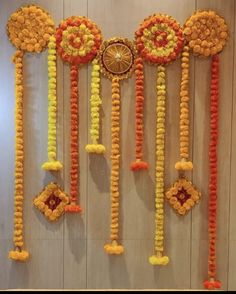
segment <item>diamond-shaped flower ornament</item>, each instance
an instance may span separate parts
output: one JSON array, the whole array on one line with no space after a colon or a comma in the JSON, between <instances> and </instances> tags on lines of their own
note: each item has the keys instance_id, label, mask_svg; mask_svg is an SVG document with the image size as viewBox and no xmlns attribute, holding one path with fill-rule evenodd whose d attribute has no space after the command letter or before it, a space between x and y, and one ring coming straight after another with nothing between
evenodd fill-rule
<instances>
[{"instance_id":1,"label":"diamond-shaped flower ornament","mask_svg":"<svg viewBox=\"0 0 236 294\"><path fill-rule=\"evenodd\" d=\"M35 198L33 202L36 207L51 221L55 221L63 214L65 210L65 206L69 203L69 198L67 194L55 183L51 183L44 187L44 188L39 195Z\"/></svg>"},{"instance_id":2,"label":"diamond-shaped flower ornament","mask_svg":"<svg viewBox=\"0 0 236 294\"><path fill-rule=\"evenodd\" d=\"M190 209L192 209L199 200L201 196L201 194L192 184L192 183L185 178L179 178L173 185L173 186L166 191L166 197L171 205L177 213L181 215L185 215Z\"/></svg>"}]
</instances>

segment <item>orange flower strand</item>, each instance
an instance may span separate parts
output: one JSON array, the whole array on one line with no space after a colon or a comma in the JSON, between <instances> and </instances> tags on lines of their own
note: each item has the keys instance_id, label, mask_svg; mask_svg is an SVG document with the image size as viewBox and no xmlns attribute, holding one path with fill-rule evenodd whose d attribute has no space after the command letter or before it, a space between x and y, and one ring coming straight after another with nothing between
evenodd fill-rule
<instances>
[{"instance_id":1,"label":"orange flower strand","mask_svg":"<svg viewBox=\"0 0 236 294\"><path fill-rule=\"evenodd\" d=\"M111 208L111 217L110 234L111 244L106 244L104 247L105 252L109 254L116 254L116 255L124 253L124 248L122 245L118 245L119 223L119 200L120 196L119 189L119 169L120 147L120 138L119 140L120 134L120 95L119 80L116 78L112 78L112 102L111 125L111 135L112 139L111 160L111 169L110 186Z\"/></svg>"},{"instance_id":2,"label":"orange flower strand","mask_svg":"<svg viewBox=\"0 0 236 294\"><path fill-rule=\"evenodd\" d=\"M71 90L70 105L71 119L70 152L71 159L70 180L70 204L65 207L65 212L78 213L82 211L81 207L77 203L78 198L79 172L79 143L78 145L79 133L78 104L79 99L78 94L78 65L71 65L70 74Z\"/></svg>"},{"instance_id":3,"label":"orange flower strand","mask_svg":"<svg viewBox=\"0 0 236 294\"><path fill-rule=\"evenodd\" d=\"M23 218L24 184L24 152L23 129L23 52L18 50L15 54L13 58L13 62L15 63L15 129L16 133L15 140L15 180L14 203L14 238L13 238L15 249L9 252L9 258L10 258L16 261L26 261L29 257L28 251L23 250L24 245L23 230Z\"/></svg>"},{"instance_id":4,"label":"orange flower strand","mask_svg":"<svg viewBox=\"0 0 236 294\"><path fill-rule=\"evenodd\" d=\"M209 194L209 220L208 227L209 237L208 270L208 280L204 282L205 288L210 289L219 289L221 286L221 282L216 280L216 248L217 226L217 168L217 154L218 132L218 114L219 84L219 55L212 56L212 70L211 87L210 124L210 140L209 153L210 171Z\"/></svg>"},{"instance_id":5,"label":"orange flower strand","mask_svg":"<svg viewBox=\"0 0 236 294\"><path fill-rule=\"evenodd\" d=\"M181 84L180 93L180 119L179 123L180 129L180 156L181 160L177 162L176 161L175 168L178 170L191 170L193 169L193 165L191 161L188 161L189 155L189 134L190 130L189 125L189 48L186 44L183 49L182 56L182 66L181 64L182 70Z\"/></svg>"},{"instance_id":6,"label":"orange flower strand","mask_svg":"<svg viewBox=\"0 0 236 294\"><path fill-rule=\"evenodd\" d=\"M139 170L148 169L148 163L144 161L142 161L143 153L143 139L144 135L143 126L143 113L144 95L143 90L144 92L144 82L143 63L142 58L138 57L135 61L135 65L136 69L135 71L136 75L136 124L136 158L135 162L131 163L131 170L135 171Z\"/></svg>"}]
</instances>

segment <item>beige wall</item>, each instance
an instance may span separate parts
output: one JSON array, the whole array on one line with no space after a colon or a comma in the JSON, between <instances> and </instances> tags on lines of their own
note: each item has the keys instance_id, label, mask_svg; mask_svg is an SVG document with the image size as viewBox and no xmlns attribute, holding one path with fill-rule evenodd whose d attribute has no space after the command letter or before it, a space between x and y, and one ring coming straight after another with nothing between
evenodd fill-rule
<instances>
[{"instance_id":1,"label":"beige wall","mask_svg":"<svg viewBox=\"0 0 236 294\"><path fill-rule=\"evenodd\" d=\"M60 20L72 15L86 15L98 24L102 31L104 38L119 36L132 38L140 22L151 14L160 12L170 14L182 24L197 8L214 9L225 18L230 30L230 39L220 58L220 115L219 170L218 239L217 245L218 265L218 278L223 282L223 289L236 290L235 274L236 270L236 216L235 212L236 202L235 192L236 188L236 103L236 74L234 70L236 64L234 39L235 23L235 1L231 0L75 0L40 0L36 1L20 0L0 0L0 127L1 149L0 156L0 289L15 288L144 288L171 289L202 288L202 282L207 276L208 235L207 229L209 111L210 60L191 57L191 89L192 145L191 152L194 164L194 171L189 176L202 193L202 199L198 206L184 218L177 216L167 203L165 224L166 252L170 257L171 261L167 267L153 267L148 262L148 258L153 252L154 214L155 122L155 66L145 65L145 157L151 166L149 171L134 175L128 168L134 157L134 111L135 107L134 78L122 82L122 154L121 185L122 197L121 216L122 237L125 248L125 254L119 257L109 256L103 252L103 246L109 236L109 200L111 83L103 77L102 82L103 108L102 113L102 140L108 151L105 156L88 156L83 149L88 141L89 115L88 99L90 90L89 83L91 66L84 66L80 72L80 122L81 204L84 211L82 215L66 215L56 223L50 223L32 206L32 200L50 180L57 180L69 192L69 68L58 59L58 142L59 158L64 162L64 168L60 175L43 172L40 167L46 158L47 130L47 51L39 55L27 55L25 59L24 76L25 91L24 102L25 146L25 228L26 244L31 256L30 261L24 264L11 262L7 257L8 252L12 247L13 213L14 137L14 67L10 60L15 50L7 39L5 27L9 15L22 4L36 3L48 10L58 24ZM166 185L167 187L178 177L173 165L178 157L178 128L180 65L179 60L168 66L168 82L166 157Z\"/></svg>"}]
</instances>

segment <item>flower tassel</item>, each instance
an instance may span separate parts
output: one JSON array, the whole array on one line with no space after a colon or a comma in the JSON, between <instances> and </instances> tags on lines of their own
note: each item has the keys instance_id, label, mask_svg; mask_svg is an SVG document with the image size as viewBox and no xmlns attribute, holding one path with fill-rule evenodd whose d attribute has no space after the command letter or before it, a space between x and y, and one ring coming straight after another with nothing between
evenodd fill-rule
<instances>
[{"instance_id":1,"label":"flower tassel","mask_svg":"<svg viewBox=\"0 0 236 294\"><path fill-rule=\"evenodd\" d=\"M181 160L177 162L176 161L175 167L177 170L182 171L192 170L193 168L193 164L192 162L188 160L189 156L189 46L185 45L183 49L182 56L182 65L181 63L182 71L181 83L180 96L180 151L180 156Z\"/></svg>"},{"instance_id":2,"label":"flower tassel","mask_svg":"<svg viewBox=\"0 0 236 294\"><path fill-rule=\"evenodd\" d=\"M79 74L78 66L74 65L71 65L70 74L71 90L70 107L71 115L71 119L70 152L71 159L70 180L70 204L65 207L65 212L78 213L82 211L81 207L77 203L78 199L79 173L79 146L78 142L79 136L79 121L78 114L79 116L78 105L79 101L78 92L78 72Z\"/></svg>"},{"instance_id":3,"label":"flower tassel","mask_svg":"<svg viewBox=\"0 0 236 294\"><path fill-rule=\"evenodd\" d=\"M209 195L209 222L208 226L209 238L208 268L208 280L204 282L205 288L212 290L221 288L221 282L216 279L216 241L217 225L216 221L217 215L217 154L218 132L218 110L219 88L219 55L213 55L212 60L212 67L211 71L212 75L211 82L211 86L210 121L210 144L209 148L210 166L210 172Z\"/></svg>"},{"instance_id":4,"label":"flower tassel","mask_svg":"<svg viewBox=\"0 0 236 294\"><path fill-rule=\"evenodd\" d=\"M144 79L143 66L143 62L141 57L137 57L135 61L136 84L136 160L132 163L131 164L131 170L135 171L140 170L144 170L148 169L148 163L142 160L143 154L143 139L144 135L143 126L143 117L144 91Z\"/></svg>"},{"instance_id":5,"label":"flower tassel","mask_svg":"<svg viewBox=\"0 0 236 294\"><path fill-rule=\"evenodd\" d=\"M63 167L60 161L57 161L56 139L57 107L56 83L57 74L56 71L56 38L52 35L49 40L48 47L48 161L43 164L42 167L44 170L53 171L58 171Z\"/></svg>"},{"instance_id":6,"label":"flower tassel","mask_svg":"<svg viewBox=\"0 0 236 294\"><path fill-rule=\"evenodd\" d=\"M23 249L24 245L23 230L23 212L24 190L24 152L23 129L23 55L24 55L22 51L18 50L15 54L13 58L13 62L15 63L15 123L15 130L16 134L15 141L15 180L14 203L14 243L15 249L9 252L9 258L16 261L26 261L29 257L29 252Z\"/></svg>"},{"instance_id":7,"label":"flower tassel","mask_svg":"<svg viewBox=\"0 0 236 294\"><path fill-rule=\"evenodd\" d=\"M90 106L91 110L91 123L90 134L92 142L92 144L87 144L85 148L88 153L94 153L101 154L105 152L105 146L101 144L98 144L99 136L100 113L100 106L102 102L100 95L100 66L97 59L94 59L92 63L92 69L91 90Z\"/></svg>"},{"instance_id":8,"label":"flower tassel","mask_svg":"<svg viewBox=\"0 0 236 294\"><path fill-rule=\"evenodd\" d=\"M156 208L155 221L155 255L151 256L149 259L150 264L155 265L167 265L169 262L169 257L163 255L164 247L164 176L165 162L164 158L165 142L165 113L166 95L165 72L165 67L159 64L157 71L157 105L156 112L157 110L156 133L156 188L155 192L156 196L155 203Z\"/></svg>"},{"instance_id":9,"label":"flower tassel","mask_svg":"<svg viewBox=\"0 0 236 294\"><path fill-rule=\"evenodd\" d=\"M111 172L110 185L111 207L111 217L110 234L111 244L106 244L103 249L109 254L113 254L118 255L124 253L124 248L122 245L118 245L119 221L119 200L120 196L119 187L119 169L120 147L120 138L119 140L120 134L120 93L119 80L116 78L112 78L112 102L111 125L112 148L111 153Z\"/></svg>"}]
</instances>

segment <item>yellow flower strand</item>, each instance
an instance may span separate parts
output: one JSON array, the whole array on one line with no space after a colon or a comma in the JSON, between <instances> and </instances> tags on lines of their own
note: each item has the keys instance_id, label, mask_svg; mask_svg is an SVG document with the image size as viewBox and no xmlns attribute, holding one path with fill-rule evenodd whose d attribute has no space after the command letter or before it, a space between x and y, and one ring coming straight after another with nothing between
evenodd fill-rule
<instances>
[{"instance_id":1,"label":"yellow flower strand","mask_svg":"<svg viewBox=\"0 0 236 294\"><path fill-rule=\"evenodd\" d=\"M111 172L110 185L111 207L111 217L110 234L111 244L106 244L103 249L109 254L116 254L116 255L124 253L124 248L122 245L118 245L119 221L119 200L120 196L119 189L119 169L120 147L120 138L119 140L120 134L120 95L119 80L116 78L112 78L112 101L111 124L111 135L112 139L111 162Z\"/></svg>"},{"instance_id":2,"label":"yellow flower strand","mask_svg":"<svg viewBox=\"0 0 236 294\"><path fill-rule=\"evenodd\" d=\"M92 68L91 89L90 107L91 115L91 122L90 133L92 144L87 144L85 148L88 153L94 153L101 154L105 152L105 146L101 144L98 144L99 136L99 131L100 117L99 108L102 102L100 95L100 66L97 59L94 59L92 63Z\"/></svg>"},{"instance_id":3,"label":"yellow flower strand","mask_svg":"<svg viewBox=\"0 0 236 294\"><path fill-rule=\"evenodd\" d=\"M178 170L192 170L193 168L193 163L190 161L188 161L189 155L189 99L189 48L186 44L183 49L182 58L182 65L181 63L182 71L181 83L180 96L180 119L179 123L180 129L180 156L181 160L177 162L176 161L175 168Z\"/></svg>"},{"instance_id":4,"label":"yellow flower strand","mask_svg":"<svg viewBox=\"0 0 236 294\"><path fill-rule=\"evenodd\" d=\"M149 258L149 262L153 265L167 265L169 261L169 256L163 256L164 246L164 178L165 160L165 156L164 152L165 148L165 104L166 96L165 73L165 67L161 65L157 69L157 105L156 110L157 114L156 129L156 183L155 193L156 195L155 204L156 209L155 220L155 254Z\"/></svg>"},{"instance_id":5,"label":"yellow flower strand","mask_svg":"<svg viewBox=\"0 0 236 294\"><path fill-rule=\"evenodd\" d=\"M56 79L57 75L56 70L56 41L55 36L51 35L49 40L48 47L48 104L48 161L43 164L42 168L46 170L58 171L63 167L61 162L56 160L57 155L56 138L56 134L57 112L57 106L56 83Z\"/></svg>"},{"instance_id":6,"label":"yellow flower strand","mask_svg":"<svg viewBox=\"0 0 236 294\"><path fill-rule=\"evenodd\" d=\"M16 134L15 139L15 180L14 203L14 238L13 238L15 249L9 252L9 258L18 261L26 261L29 257L28 251L23 250L24 245L23 232L23 205L24 195L23 197L24 189L23 185L24 175L24 153L23 130L23 52L19 50L14 54L13 61L15 64L15 130Z\"/></svg>"}]
</instances>

